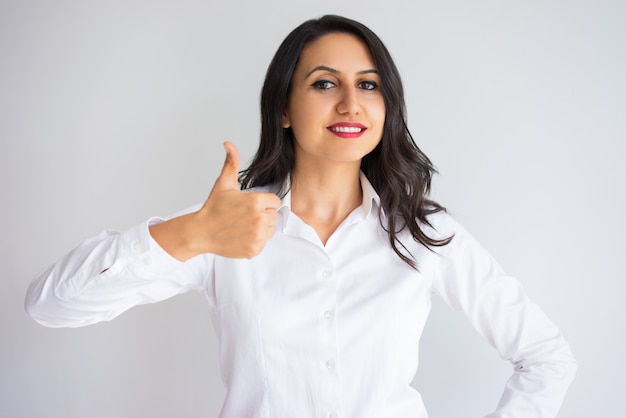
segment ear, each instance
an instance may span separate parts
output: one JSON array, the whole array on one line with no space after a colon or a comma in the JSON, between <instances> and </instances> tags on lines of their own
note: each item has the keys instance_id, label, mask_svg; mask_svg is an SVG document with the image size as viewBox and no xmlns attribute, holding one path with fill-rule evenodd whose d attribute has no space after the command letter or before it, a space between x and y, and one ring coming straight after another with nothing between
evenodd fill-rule
<instances>
[{"instance_id":1,"label":"ear","mask_svg":"<svg viewBox=\"0 0 626 418\"><path fill-rule=\"evenodd\" d=\"M282 121L282 126L283 128L287 128L291 127L291 123L290 122L289 117L286 110L283 112Z\"/></svg>"}]
</instances>

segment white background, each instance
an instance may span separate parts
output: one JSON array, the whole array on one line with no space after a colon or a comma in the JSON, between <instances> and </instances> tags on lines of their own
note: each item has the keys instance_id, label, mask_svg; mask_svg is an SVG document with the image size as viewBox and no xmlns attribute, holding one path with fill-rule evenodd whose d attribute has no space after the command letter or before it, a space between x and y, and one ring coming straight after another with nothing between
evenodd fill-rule
<instances>
[{"instance_id":1,"label":"white background","mask_svg":"<svg viewBox=\"0 0 626 418\"><path fill-rule=\"evenodd\" d=\"M46 329L34 323L23 311L24 292L32 277L85 238L105 228L126 229L153 215L165 215L205 199L223 162L222 141L235 141L247 162L257 146L259 125L258 98L265 70L281 39L303 20L332 12L360 20L380 35L390 49L404 78L411 132L442 173L436 178L434 195L523 283L528 292L562 329L581 365L560 417L626 417L623 389L626 318L625 287L626 137L626 3L619 0L341 1L172 1L124 0L90 1L1 0L0 5L0 218L2 222L0 237L0 418L125 418L216 417L224 394L217 365L215 337L203 299L194 292L159 304L135 308L114 321L81 329ZM494 409L511 368L474 332L463 317L437 300L423 338L421 366L415 381L433 418L478 417Z\"/></svg>"}]
</instances>

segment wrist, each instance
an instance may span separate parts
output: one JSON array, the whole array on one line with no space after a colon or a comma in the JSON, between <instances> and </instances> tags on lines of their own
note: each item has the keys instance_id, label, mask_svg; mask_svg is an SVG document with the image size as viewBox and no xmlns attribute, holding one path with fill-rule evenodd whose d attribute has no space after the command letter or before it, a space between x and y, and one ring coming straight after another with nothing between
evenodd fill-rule
<instances>
[{"instance_id":1,"label":"wrist","mask_svg":"<svg viewBox=\"0 0 626 418\"><path fill-rule=\"evenodd\" d=\"M193 225L192 213L175 218L150 226L149 229L150 234L162 249L178 260L183 262L201 253L197 246L193 237L194 230L198 230Z\"/></svg>"}]
</instances>

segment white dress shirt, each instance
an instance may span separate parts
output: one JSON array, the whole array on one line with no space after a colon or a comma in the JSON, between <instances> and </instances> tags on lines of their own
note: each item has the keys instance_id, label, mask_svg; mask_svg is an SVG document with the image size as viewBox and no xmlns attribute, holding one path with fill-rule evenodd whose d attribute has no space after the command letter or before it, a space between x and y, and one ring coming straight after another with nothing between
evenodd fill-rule
<instances>
[{"instance_id":1,"label":"white dress shirt","mask_svg":"<svg viewBox=\"0 0 626 418\"><path fill-rule=\"evenodd\" d=\"M290 211L290 193L283 198L275 234L260 254L252 259L230 259L206 253L182 263L170 256L150 237L148 226L163 220L156 217L123 233L105 231L83 243L35 279L28 290L26 307L33 319L50 327L79 326L110 320L136 305L159 301L195 289L205 294L219 341L220 361L227 392L220 417L231 418L385 418L427 418L427 413L419 393L410 385L418 366L419 340L431 307L431 295L438 294L448 305L463 312L475 328L514 368L497 409L486 417L555 417L576 369L576 361L558 329L526 295L523 290L463 228L444 212L429 217L434 229L424 227L432 237L455 237L449 245L429 251L404 231L399 237L418 262L419 272L409 267L390 247L387 234L379 224L379 197L362 174L363 203L352 212L323 246L315 231Z\"/></svg>"}]
</instances>

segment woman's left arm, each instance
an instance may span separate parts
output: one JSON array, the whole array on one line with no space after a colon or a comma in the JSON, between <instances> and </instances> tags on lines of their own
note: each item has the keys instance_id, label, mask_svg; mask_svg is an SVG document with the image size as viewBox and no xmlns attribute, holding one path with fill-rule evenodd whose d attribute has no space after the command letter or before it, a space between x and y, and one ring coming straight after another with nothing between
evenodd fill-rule
<instances>
[{"instance_id":1,"label":"woman's left arm","mask_svg":"<svg viewBox=\"0 0 626 418\"><path fill-rule=\"evenodd\" d=\"M462 227L446 214L434 215L433 226L445 236L455 235L451 243L438 249L439 256L437 272L434 283L435 290L448 305L463 312L478 332L506 359L514 366L514 372L508 381L496 410L485 418L525 417L541 418L556 417L577 368L577 363L568 344L557 327L534 302L530 300L517 280L507 275L489 253Z\"/></svg>"}]
</instances>

